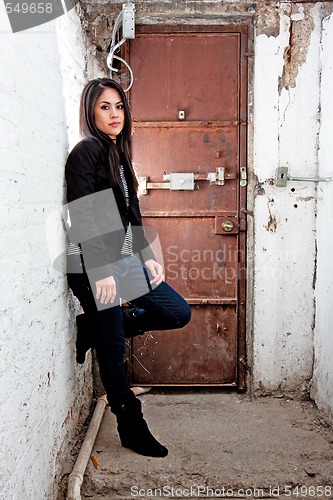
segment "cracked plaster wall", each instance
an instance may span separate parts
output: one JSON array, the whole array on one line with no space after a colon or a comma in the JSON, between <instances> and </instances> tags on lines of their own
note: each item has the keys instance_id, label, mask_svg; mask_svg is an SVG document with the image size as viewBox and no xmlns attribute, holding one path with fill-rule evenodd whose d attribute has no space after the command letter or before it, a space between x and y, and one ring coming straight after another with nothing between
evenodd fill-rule
<instances>
[{"instance_id":1,"label":"cracked plaster wall","mask_svg":"<svg viewBox=\"0 0 333 500\"><path fill-rule=\"evenodd\" d=\"M319 406L330 416L330 420L333 424L333 375L332 352L333 310L332 306L333 286L333 264L332 259L333 237L333 183L323 183L318 186L317 219L317 240L318 244L316 286L315 294L316 308L314 374L311 394ZM323 20L323 26L321 42L321 114L321 121L319 133L319 149L320 175L331 177L333 172L332 149L333 111L332 87L333 75L333 14Z\"/></svg>"},{"instance_id":2,"label":"cracked plaster wall","mask_svg":"<svg viewBox=\"0 0 333 500\"><path fill-rule=\"evenodd\" d=\"M317 231L317 193L322 186L307 182L288 182L286 189L276 187L273 180L275 169L280 166L287 166L291 176L316 177L321 174L320 143L322 81L320 52L323 21L332 10L332 5L316 4L280 4L279 9L279 29L266 32L260 28L255 38L254 103L254 168L259 194L255 199L255 212L254 313L253 358L254 388L266 392L272 390L288 391L298 389L308 393L311 385L315 355L319 345L314 343L315 327L318 315L316 287L318 283L317 266L324 264L324 251L318 260L317 249L319 242Z\"/></svg>"},{"instance_id":3,"label":"cracked plaster wall","mask_svg":"<svg viewBox=\"0 0 333 500\"><path fill-rule=\"evenodd\" d=\"M137 0L136 4L136 22L140 24L186 24L249 23L254 29L253 38L250 42L249 53L254 49L253 68L250 58L249 104L249 173L254 182L249 187L249 210L254 209L254 237L249 239L249 275L253 281L253 293L249 307L253 306L253 330L249 337L249 358L253 367L253 389L259 391L310 391L315 358L316 366L325 360L315 355L325 335L317 333L319 323L325 331L322 321L318 323L318 297L323 289L317 284L323 277L317 270L325 268L326 255L317 232L317 185L303 182L289 182L286 188L277 188L274 184L275 169L280 166L287 166L291 175L316 177L321 170L320 147L322 82L320 53L322 24L333 10L333 2L295 2L205 1ZM83 20L90 43L91 58L89 66L91 77L106 73L105 61L113 22L123 2L98 1L84 0L82 4L84 16ZM317 369L317 381L322 380ZM318 340L314 344L315 329Z\"/></svg>"}]
</instances>

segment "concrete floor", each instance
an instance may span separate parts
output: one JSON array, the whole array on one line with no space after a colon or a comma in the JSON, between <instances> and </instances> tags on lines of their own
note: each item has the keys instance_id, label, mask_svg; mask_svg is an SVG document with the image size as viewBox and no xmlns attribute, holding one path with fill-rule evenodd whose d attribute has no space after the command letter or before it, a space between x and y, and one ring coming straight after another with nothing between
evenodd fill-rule
<instances>
[{"instance_id":1,"label":"concrete floor","mask_svg":"<svg viewBox=\"0 0 333 500\"><path fill-rule=\"evenodd\" d=\"M318 411L311 401L301 401L269 397L250 400L247 395L220 391L194 391L160 392L155 390L141 396L145 417L153 434L169 448L169 455L164 458L141 457L130 450L122 448L117 434L115 417L106 409L93 452L100 465L98 469L89 463L81 490L83 499L182 498L290 498L294 500L320 498L333 499L333 429L325 425Z\"/></svg>"}]
</instances>

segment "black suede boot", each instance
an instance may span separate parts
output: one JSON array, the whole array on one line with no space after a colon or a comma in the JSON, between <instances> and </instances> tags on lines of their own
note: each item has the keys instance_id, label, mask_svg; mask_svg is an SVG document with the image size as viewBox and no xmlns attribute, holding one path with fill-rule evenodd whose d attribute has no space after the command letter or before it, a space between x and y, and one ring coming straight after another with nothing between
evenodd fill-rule
<instances>
[{"instance_id":1,"label":"black suede boot","mask_svg":"<svg viewBox=\"0 0 333 500\"><path fill-rule=\"evenodd\" d=\"M165 457L168 453L168 449L157 441L150 432L147 424L143 417L141 409L141 401L133 395L133 396L121 409L116 412L118 426L117 426L122 446L128 448L141 455L156 457Z\"/></svg>"},{"instance_id":2,"label":"black suede boot","mask_svg":"<svg viewBox=\"0 0 333 500\"><path fill-rule=\"evenodd\" d=\"M86 314L81 314L76 317L77 330L76 343L76 359L79 364L83 364L85 361L86 354L93 345L93 340L92 342L94 327L94 323L93 319L90 315Z\"/></svg>"}]
</instances>

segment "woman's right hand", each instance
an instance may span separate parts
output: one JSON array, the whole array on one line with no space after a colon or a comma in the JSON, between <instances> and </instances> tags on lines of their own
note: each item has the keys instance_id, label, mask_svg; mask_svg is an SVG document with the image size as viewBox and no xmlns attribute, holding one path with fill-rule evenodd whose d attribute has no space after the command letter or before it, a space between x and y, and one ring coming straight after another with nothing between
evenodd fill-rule
<instances>
[{"instance_id":1,"label":"woman's right hand","mask_svg":"<svg viewBox=\"0 0 333 500\"><path fill-rule=\"evenodd\" d=\"M108 277L104 278L96 282L96 299L99 300L103 304L113 303L115 299L116 295L116 283L112 275Z\"/></svg>"}]
</instances>

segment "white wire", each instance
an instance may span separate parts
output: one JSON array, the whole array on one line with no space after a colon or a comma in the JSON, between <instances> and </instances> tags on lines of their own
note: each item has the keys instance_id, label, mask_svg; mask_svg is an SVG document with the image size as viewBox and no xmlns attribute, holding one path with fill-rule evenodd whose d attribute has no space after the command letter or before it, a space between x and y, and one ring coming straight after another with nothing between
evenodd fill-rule
<instances>
[{"instance_id":1,"label":"white wire","mask_svg":"<svg viewBox=\"0 0 333 500\"><path fill-rule=\"evenodd\" d=\"M114 55L113 58L118 60L122 62L125 65L129 72L130 76L130 82L127 88L123 90L125 91L123 92L128 92L131 88L133 84L134 80L133 72L131 68L127 62L123 59L119 57ZM118 73L118 69L111 67L113 66L108 66L110 70L111 80L112 78L112 73L114 72Z\"/></svg>"},{"instance_id":2,"label":"white wire","mask_svg":"<svg viewBox=\"0 0 333 500\"><path fill-rule=\"evenodd\" d=\"M110 51L107 57L107 58L106 62L108 67L111 69L112 67L112 62L114 57L117 57L113 55L117 49L121 47L121 46L126 40L124 37L122 40L115 45L110 46Z\"/></svg>"},{"instance_id":3,"label":"white wire","mask_svg":"<svg viewBox=\"0 0 333 500\"><path fill-rule=\"evenodd\" d=\"M125 60L118 56L114 55L114 52L127 40L124 38L116 44L116 36L119 30L122 17L123 17L123 10L118 15L115 22L113 30L112 35L109 54L108 54L106 62L107 65L110 70L110 75L112 80L112 74L118 72L119 69L113 68L113 59L116 59L123 63L128 70L130 75L130 82L128 87L124 91L125 93L129 91L133 84L134 78L132 70L128 63Z\"/></svg>"},{"instance_id":4,"label":"white wire","mask_svg":"<svg viewBox=\"0 0 333 500\"><path fill-rule=\"evenodd\" d=\"M121 11L118 15L115 22L113 29L111 41L111 46L112 48L115 44L116 35L119 30L121 20L123 16L123 11Z\"/></svg>"}]
</instances>

